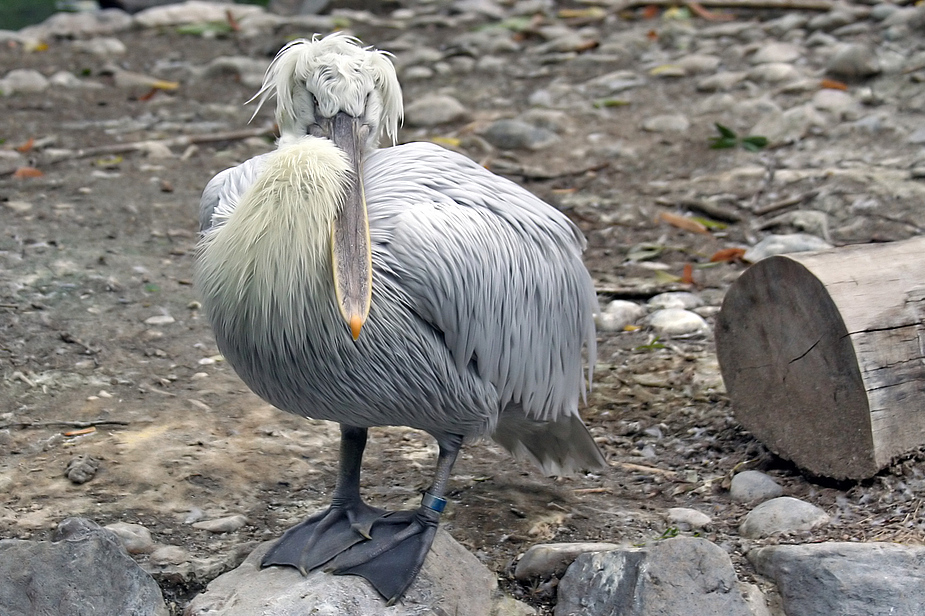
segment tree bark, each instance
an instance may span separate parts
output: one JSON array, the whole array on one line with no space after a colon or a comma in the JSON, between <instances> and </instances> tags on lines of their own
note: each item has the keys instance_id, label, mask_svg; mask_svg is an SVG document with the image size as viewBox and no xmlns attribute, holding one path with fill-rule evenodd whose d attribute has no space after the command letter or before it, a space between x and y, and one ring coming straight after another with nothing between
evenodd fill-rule
<instances>
[{"instance_id":1,"label":"tree bark","mask_svg":"<svg viewBox=\"0 0 925 616\"><path fill-rule=\"evenodd\" d=\"M719 315L716 330L717 353L723 376L738 421L774 452L814 474L837 479L861 479L870 477L897 457L925 445L925 236L901 242L852 246L823 252L770 257L753 265L730 287Z\"/></svg>"}]
</instances>

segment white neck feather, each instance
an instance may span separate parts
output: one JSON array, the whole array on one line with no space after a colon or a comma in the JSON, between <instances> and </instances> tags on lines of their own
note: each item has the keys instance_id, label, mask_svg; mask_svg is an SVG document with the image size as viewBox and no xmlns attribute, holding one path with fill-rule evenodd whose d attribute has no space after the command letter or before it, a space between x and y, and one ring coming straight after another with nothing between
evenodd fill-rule
<instances>
[{"instance_id":1,"label":"white neck feather","mask_svg":"<svg viewBox=\"0 0 925 616\"><path fill-rule=\"evenodd\" d=\"M244 317L249 327L283 328L304 326L306 301L333 296L331 260L331 226L343 204L349 169L345 154L328 140L307 136L284 143L269 157L261 174L245 194L226 222L205 235L200 246L200 256L196 283L211 307L213 322Z\"/></svg>"}]
</instances>

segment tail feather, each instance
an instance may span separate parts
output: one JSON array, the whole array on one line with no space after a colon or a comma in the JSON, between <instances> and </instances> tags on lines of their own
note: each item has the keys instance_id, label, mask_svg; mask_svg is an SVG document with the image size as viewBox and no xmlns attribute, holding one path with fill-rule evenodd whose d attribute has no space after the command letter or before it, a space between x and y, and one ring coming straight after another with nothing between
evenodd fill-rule
<instances>
[{"instance_id":1,"label":"tail feather","mask_svg":"<svg viewBox=\"0 0 925 616\"><path fill-rule=\"evenodd\" d=\"M539 466L546 475L567 475L583 470L598 470L607 467L607 463L583 422L578 415L562 416L552 421L539 421L528 418L519 406L510 406L501 414L492 439L512 453L518 459L529 459Z\"/></svg>"}]
</instances>

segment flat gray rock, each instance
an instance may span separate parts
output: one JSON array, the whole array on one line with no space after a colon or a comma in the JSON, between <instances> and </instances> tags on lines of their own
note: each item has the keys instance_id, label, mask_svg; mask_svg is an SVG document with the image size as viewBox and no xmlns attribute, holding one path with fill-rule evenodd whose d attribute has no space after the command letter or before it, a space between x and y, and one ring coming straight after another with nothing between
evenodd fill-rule
<instances>
[{"instance_id":1,"label":"flat gray rock","mask_svg":"<svg viewBox=\"0 0 925 616\"><path fill-rule=\"evenodd\" d=\"M783 532L808 531L828 523L830 518L826 512L812 504L792 497L777 497L762 503L749 512L739 529L741 535L748 538L760 538Z\"/></svg>"},{"instance_id":2,"label":"flat gray rock","mask_svg":"<svg viewBox=\"0 0 925 616\"><path fill-rule=\"evenodd\" d=\"M621 548L618 544L608 543L596 543L576 542L570 543L536 544L530 547L518 563L515 572L515 578L522 581L538 578L543 579L548 579L554 576L561 576L578 556L590 552L610 551Z\"/></svg>"},{"instance_id":3,"label":"flat gray rock","mask_svg":"<svg viewBox=\"0 0 925 616\"><path fill-rule=\"evenodd\" d=\"M702 538L679 537L660 542L648 548L632 548L580 555L569 568L559 585L555 616L669 616L679 614L695 614L699 616L751 616L751 612L739 591L731 559L721 548Z\"/></svg>"},{"instance_id":4,"label":"flat gray rock","mask_svg":"<svg viewBox=\"0 0 925 616\"><path fill-rule=\"evenodd\" d=\"M69 517L59 525L53 541L30 541L10 539L0 541L0 613L4 616L64 615L99 616L129 615L136 616L167 616L168 612L160 590L153 578L141 569L125 551L115 534L86 519Z\"/></svg>"},{"instance_id":5,"label":"flat gray rock","mask_svg":"<svg viewBox=\"0 0 925 616\"><path fill-rule=\"evenodd\" d=\"M397 616L442 613L464 616L483 616L490 613L498 594L496 576L441 528L420 574L402 600L388 608L385 602L365 579L355 576L335 576L317 569L304 577L292 567L272 567L261 569L260 561L273 542L262 543L238 568L213 580L206 591L193 599L186 611L187 616L303 616L307 614L352 614Z\"/></svg>"},{"instance_id":6,"label":"flat gray rock","mask_svg":"<svg viewBox=\"0 0 925 616\"><path fill-rule=\"evenodd\" d=\"M751 550L747 556L761 574L773 579L777 583L786 615L849 614L853 616L921 616L925 611L925 547L882 543L844 543L839 542L803 545L778 545Z\"/></svg>"}]
</instances>

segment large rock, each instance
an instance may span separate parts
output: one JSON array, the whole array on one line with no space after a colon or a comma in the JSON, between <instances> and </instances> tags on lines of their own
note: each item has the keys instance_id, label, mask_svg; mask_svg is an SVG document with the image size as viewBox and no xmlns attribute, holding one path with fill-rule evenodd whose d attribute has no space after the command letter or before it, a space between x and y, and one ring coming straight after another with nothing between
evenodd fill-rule
<instances>
[{"instance_id":1,"label":"large rock","mask_svg":"<svg viewBox=\"0 0 925 616\"><path fill-rule=\"evenodd\" d=\"M260 561L273 542L263 543L236 569L213 580L205 592L194 598L185 612L186 616L301 616L307 614L361 614L365 616L408 616L426 613L444 613L462 616L484 616L491 613L494 601L499 599L496 576L441 528L421 572L404 597L397 605L389 607L365 579L355 576L334 576L317 569L304 578L294 567L274 567L261 569Z\"/></svg>"},{"instance_id":2,"label":"large rock","mask_svg":"<svg viewBox=\"0 0 925 616\"><path fill-rule=\"evenodd\" d=\"M850 614L854 616L921 616L925 610L925 547L882 543L824 543L801 545L778 545L751 550L747 555L758 571L776 582L781 596L784 611L790 616L832 614Z\"/></svg>"},{"instance_id":3,"label":"large rock","mask_svg":"<svg viewBox=\"0 0 925 616\"><path fill-rule=\"evenodd\" d=\"M699 616L751 616L751 612L739 591L735 573L729 556L719 547L704 539L679 537L644 548L632 548L580 555L569 568L558 587L558 601L554 616L667 616L679 614L695 614Z\"/></svg>"},{"instance_id":4,"label":"large rock","mask_svg":"<svg viewBox=\"0 0 925 616\"><path fill-rule=\"evenodd\" d=\"M115 534L88 520L70 517L61 523L51 541L0 540L0 613L4 616L64 615L99 616L127 615L138 616L167 616L168 612L159 588L151 576L144 572L124 550Z\"/></svg>"}]
</instances>

